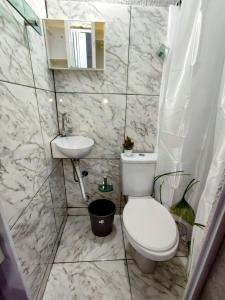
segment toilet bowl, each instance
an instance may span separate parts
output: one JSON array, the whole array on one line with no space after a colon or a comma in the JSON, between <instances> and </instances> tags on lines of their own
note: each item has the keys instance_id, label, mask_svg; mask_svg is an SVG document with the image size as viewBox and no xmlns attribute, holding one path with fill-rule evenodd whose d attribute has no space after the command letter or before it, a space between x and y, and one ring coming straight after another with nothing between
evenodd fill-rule
<instances>
[{"instance_id":1,"label":"toilet bowl","mask_svg":"<svg viewBox=\"0 0 225 300\"><path fill-rule=\"evenodd\" d=\"M128 196L128 202L125 207L123 213L123 224L125 233L130 244L137 253L133 252L133 257L140 268L145 273L151 273L154 269L154 262L159 261L165 261L171 259L176 253L179 242L179 236L176 224L172 216L166 208L150 196L138 197L132 197Z\"/></svg>"},{"instance_id":2,"label":"toilet bowl","mask_svg":"<svg viewBox=\"0 0 225 300\"><path fill-rule=\"evenodd\" d=\"M179 236L176 224L170 212L161 204L151 197L145 195L151 195L153 187L155 173L157 160L157 153L135 153L131 156L127 156L123 153L121 154L122 188L122 192L124 196L128 197L128 201L123 212L123 218L124 230L128 240L131 245L131 255L143 273L153 273L156 261L165 261L171 259L176 253L179 241Z\"/></svg>"}]
</instances>

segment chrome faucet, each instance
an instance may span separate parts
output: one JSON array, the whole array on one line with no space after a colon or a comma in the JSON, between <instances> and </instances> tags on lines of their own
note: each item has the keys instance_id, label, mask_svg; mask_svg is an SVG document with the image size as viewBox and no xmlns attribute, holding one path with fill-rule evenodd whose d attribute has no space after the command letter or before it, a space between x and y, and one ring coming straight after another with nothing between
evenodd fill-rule
<instances>
[{"instance_id":1,"label":"chrome faucet","mask_svg":"<svg viewBox=\"0 0 225 300\"><path fill-rule=\"evenodd\" d=\"M61 135L59 136L64 137L66 136L65 125L65 121L66 113L63 113L62 116L62 124Z\"/></svg>"}]
</instances>

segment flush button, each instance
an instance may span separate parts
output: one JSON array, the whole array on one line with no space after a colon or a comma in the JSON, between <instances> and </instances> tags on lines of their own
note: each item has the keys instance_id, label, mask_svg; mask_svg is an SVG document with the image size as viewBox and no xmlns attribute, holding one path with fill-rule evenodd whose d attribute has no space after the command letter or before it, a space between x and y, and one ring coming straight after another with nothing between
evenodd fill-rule
<instances>
[{"instance_id":1,"label":"flush button","mask_svg":"<svg viewBox=\"0 0 225 300\"><path fill-rule=\"evenodd\" d=\"M139 153L139 156L145 156L145 154L141 153Z\"/></svg>"}]
</instances>

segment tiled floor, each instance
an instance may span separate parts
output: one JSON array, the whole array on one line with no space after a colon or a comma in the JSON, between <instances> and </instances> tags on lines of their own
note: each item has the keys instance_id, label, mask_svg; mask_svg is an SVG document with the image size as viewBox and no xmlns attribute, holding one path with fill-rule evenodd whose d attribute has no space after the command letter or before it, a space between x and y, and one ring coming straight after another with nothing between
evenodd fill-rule
<instances>
[{"instance_id":1,"label":"tiled floor","mask_svg":"<svg viewBox=\"0 0 225 300\"><path fill-rule=\"evenodd\" d=\"M48 282L43 300L145 300L149 299L172 300L181 300L186 281L185 270L187 260L186 253L182 247L178 252L178 256L167 262L158 263L156 270L153 275L145 275L139 270L131 258L129 251L129 246L123 235L120 216L115 216L114 227L112 234L104 238L95 237L91 232L89 216L69 216L67 222Z\"/></svg>"}]
</instances>

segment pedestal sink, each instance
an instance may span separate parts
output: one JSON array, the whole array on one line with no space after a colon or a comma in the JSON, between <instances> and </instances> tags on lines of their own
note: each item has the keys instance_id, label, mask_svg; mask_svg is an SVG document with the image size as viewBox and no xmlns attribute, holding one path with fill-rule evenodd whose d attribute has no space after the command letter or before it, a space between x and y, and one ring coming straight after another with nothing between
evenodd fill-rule
<instances>
[{"instance_id":1,"label":"pedestal sink","mask_svg":"<svg viewBox=\"0 0 225 300\"><path fill-rule=\"evenodd\" d=\"M79 159L85 157L91 150L94 145L94 141L91 138L82 136L68 136L64 137L58 136L58 137L54 139L51 143L52 150L52 154L54 158L64 158Z\"/></svg>"}]
</instances>

